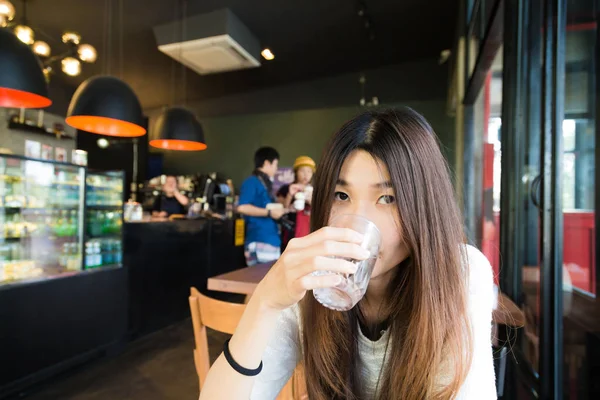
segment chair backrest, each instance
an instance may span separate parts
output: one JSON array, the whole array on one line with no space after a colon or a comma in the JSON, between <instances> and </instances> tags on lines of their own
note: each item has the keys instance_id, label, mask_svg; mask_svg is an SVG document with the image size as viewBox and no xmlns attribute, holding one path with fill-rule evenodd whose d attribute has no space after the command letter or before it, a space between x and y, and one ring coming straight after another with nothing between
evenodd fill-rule
<instances>
[{"instance_id":1,"label":"chair backrest","mask_svg":"<svg viewBox=\"0 0 600 400\"><path fill-rule=\"evenodd\" d=\"M195 341L194 360L199 380L199 386L201 390L207 375L210 368L210 363L206 327L210 328L217 331L229 334L233 334L245 310L246 305L226 302L210 298L200 293L196 288L191 287L189 300ZM306 398L306 392L303 369L300 367L295 370L294 374L290 380L285 386L277 398L277 400L298 400Z\"/></svg>"},{"instance_id":2,"label":"chair backrest","mask_svg":"<svg viewBox=\"0 0 600 400\"><path fill-rule=\"evenodd\" d=\"M506 367L508 348L505 346L499 348L497 347L493 347L494 361L494 366L496 378L497 397L502 398L504 394L505 379L506 371Z\"/></svg>"},{"instance_id":3,"label":"chair backrest","mask_svg":"<svg viewBox=\"0 0 600 400\"><path fill-rule=\"evenodd\" d=\"M246 306L243 304L230 303L210 298L200 293L196 288L192 287L189 299L195 342L194 359L197 372L199 379L199 385L201 390L211 364L210 363L206 327L224 333L233 334Z\"/></svg>"}]
</instances>

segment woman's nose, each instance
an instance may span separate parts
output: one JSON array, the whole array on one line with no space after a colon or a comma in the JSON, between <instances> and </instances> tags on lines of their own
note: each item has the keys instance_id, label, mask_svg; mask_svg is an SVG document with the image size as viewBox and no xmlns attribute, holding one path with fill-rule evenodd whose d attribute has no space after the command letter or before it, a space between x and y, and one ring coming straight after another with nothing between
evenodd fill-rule
<instances>
[{"instance_id":1,"label":"woman's nose","mask_svg":"<svg viewBox=\"0 0 600 400\"><path fill-rule=\"evenodd\" d=\"M359 216L371 220L374 214L374 210L372 206L366 202L353 202L348 210L348 213Z\"/></svg>"}]
</instances>

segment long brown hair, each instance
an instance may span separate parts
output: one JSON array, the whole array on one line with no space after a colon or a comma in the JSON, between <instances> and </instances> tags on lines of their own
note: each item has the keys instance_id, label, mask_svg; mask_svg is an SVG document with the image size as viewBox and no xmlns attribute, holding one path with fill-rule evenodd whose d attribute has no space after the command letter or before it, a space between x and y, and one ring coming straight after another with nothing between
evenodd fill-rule
<instances>
[{"instance_id":1,"label":"long brown hair","mask_svg":"<svg viewBox=\"0 0 600 400\"><path fill-rule=\"evenodd\" d=\"M312 231L327 225L333 201L335 188L343 162L355 150L365 150L388 169L396 198L402 239L409 251L409 257L398 267L394 278L389 281L386 303L382 305L390 320L388 350L378 386L377 400L451 399L456 396L466 376L471 360L471 333L467 313L466 287L468 272L461 245L463 241L462 221L455 199L447 164L441 153L435 133L425 119L414 110L404 109L365 113L349 121L332 138L324 152L314 179L314 194L311 221ZM360 373L358 347L357 307L347 312L330 311L319 304L308 294L301 303L303 348L308 393L311 400L360 399Z\"/></svg>"}]
</instances>

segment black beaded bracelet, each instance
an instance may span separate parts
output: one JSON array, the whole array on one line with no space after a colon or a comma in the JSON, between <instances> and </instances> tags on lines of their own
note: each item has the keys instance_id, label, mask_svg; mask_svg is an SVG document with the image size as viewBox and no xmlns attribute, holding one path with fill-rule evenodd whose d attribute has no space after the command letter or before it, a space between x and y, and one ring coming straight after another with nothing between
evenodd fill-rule
<instances>
[{"instance_id":1,"label":"black beaded bracelet","mask_svg":"<svg viewBox=\"0 0 600 400\"><path fill-rule=\"evenodd\" d=\"M234 370L242 375L247 376L256 376L261 372L263 365L262 360L259 366L255 369L248 369L243 367L236 362L233 358L229 350L229 338L224 345L224 354L225 358L230 365Z\"/></svg>"}]
</instances>

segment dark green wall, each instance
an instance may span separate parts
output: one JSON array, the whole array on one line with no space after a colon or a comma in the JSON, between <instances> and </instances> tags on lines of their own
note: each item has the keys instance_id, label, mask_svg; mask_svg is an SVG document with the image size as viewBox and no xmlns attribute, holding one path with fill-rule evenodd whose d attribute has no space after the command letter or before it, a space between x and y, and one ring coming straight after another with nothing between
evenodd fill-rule
<instances>
[{"instance_id":1,"label":"dark green wall","mask_svg":"<svg viewBox=\"0 0 600 400\"><path fill-rule=\"evenodd\" d=\"M260 146L273 146L281 153L281 166L290 166L298 155L307 155L312 157L318 162L327 139L346 121L364 110L359 107L340 107L311 110L304 110L244 115L233 115L200 119L205 131L208 149L202 152L188 153L177 153L169 152L164 154L164 173L187 174L202 172L221 172L233 179L236 186L252 171L253 153ZM446 103L440 100L402 103L422 113L430 122L441 140L443 147L453 150L454 119L445 115ZM454 160L453 155L444 150L449 160Z\"/></svg>"}]
</instances>

